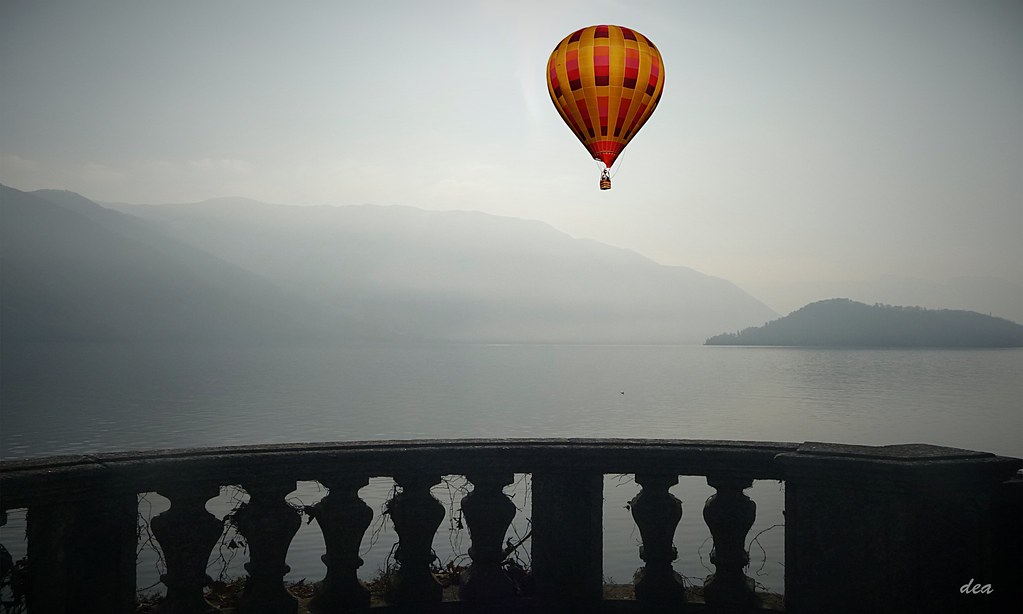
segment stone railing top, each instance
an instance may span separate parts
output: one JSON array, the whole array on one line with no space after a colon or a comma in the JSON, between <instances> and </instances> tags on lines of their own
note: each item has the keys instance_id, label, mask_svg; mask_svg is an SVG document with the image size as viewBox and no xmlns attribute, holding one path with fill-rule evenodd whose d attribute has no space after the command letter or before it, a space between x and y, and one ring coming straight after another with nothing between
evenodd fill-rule
<instances>
[{"instance_id":1,"label":"stone railing top","mask_svg":"<svg viewBox=\"0 0 1023 614\"><path fill-rule=\"evenodd\" d=\"M879 446L867 446L829 443L808 442L798 447L796 451L779 454L774 461L787 482L814 481L836 482L848 487L870 485L871 488L897 490L909 488L930 489L985 489L1012 477L1023 465L1021 459L1000 457L990 453L924 444L906 444Z\"/></svg>"},{"instance_id":2,"label":"stone railing top","mask_svg":"<svg viewBox=\"0 0 1023 614\"><path fill-rule=\"evenodd\" d=\"M798 453L803 454L863 458L881 460L897 460L906 461L929 460L957 460L993 457L990 453L926 444L902 444L878 446L871 446L813 442L806 442L798 447Z\"/></svg>"},{"instance_id":3,"label":"stone railing top","mask_svg":"<svg viewBox=\"0 0 1023 614\"><path fill-rule=\"evenodd\" d=\"M857 481L948 477L951 468L954 480L987 482L1008 479L1023 464L1019 459L1003 458L993 454L918 444L875 447L820 443L639 439L475 439L463 440L361 441L154 450L0 461L0 508L9 509L43 503L94 498L100 493L146 492L190 485L252 484L268 480L317 480L340 473L371 477L418 473L442 475L478 472L646 473L684 475L733 476L754 479L783 479L822 476L826 479Z\"/></svg>"}]
</instances>

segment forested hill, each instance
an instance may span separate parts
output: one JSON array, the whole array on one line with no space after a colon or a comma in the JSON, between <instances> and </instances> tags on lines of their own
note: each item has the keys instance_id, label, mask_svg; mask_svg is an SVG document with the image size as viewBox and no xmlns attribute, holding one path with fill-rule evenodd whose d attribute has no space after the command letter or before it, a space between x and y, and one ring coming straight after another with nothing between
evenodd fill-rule
<instances>
[{"instance_id":1,"label":"forested hill","mask_svg":"<svg viewBox=\"0 0 1023 614\"><path fill-rule=\"evenodd\" d=\"M904 347L1023 347L1023 325L1004 319L963 310L932 310L915 307L903 307L884 305L868 305L846 299L830 299L809 304L785 317L769 322L763 326L715 336L706 341L706 345L836 346Z\"/></svg>"}]
</instances>

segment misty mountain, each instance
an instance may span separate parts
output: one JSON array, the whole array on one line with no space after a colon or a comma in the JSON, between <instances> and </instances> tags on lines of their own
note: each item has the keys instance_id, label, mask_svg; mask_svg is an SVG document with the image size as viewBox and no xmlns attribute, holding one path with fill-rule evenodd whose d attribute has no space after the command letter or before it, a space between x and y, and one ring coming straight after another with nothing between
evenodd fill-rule
<instances>
[{"instance_id":1,"label":"misty mountain","mask_svg":"<svg viewBox=\"0 0 1023 614\"><path fill-rule=\"evenodd\" d=\"M979 312L1023 323L1023 286L1001 278L976 276L953 277L941 282L905 276L885 275L873 280L854 282L827 282L823 281L780 284L754 289L758 297L783 312L825 297L842 296L868 304L912 305L933 309L955 309Z\"/></svg>"},{"instance_id":2,"label":"misty mountain","mask_svg":"<svg viewBox=\"0 0 1023 614\"><path fill-rule=\"evenodd\" d=\"M197 203L155 206L115 204L106 205L148 221L166 235L273 282L281 290L356 319L362 331L373 336L437 340L503 342L698 343L715 331L740 328L778 315L732 283L682 267L663 266L630 251L571 237L543 223L463 211L428 211L402 206L292 207L234 198Z\"/></svg>"},{"instance_id":3,"label":"misty mountain","mask_svg":"<svg viewBox=\"0 0 1023 614\"><path fill-rule=\"evenodd\" d=\"M0 332L5 343L21 340L183 340L272 338L311 334L311 329L299 314L301 307L271 284L238 267L167 237L143 220L100 207L75 193L46 190L30 194L0 185Z\"/></svg>"},{"instance_id":4,"label":"misty mountain","mask_svg":"<svg viewBox=\"0 0 1023 614\"><path fill-rule=\"evenodd\" d=\"M707 339L706 345L738 345L884 347L1023 347L1023 326L1005 319L963 310L931 310L918 307L903 307L877 304L872 306L846 299L831 299L812 303L780 319L769 322L762 327L745 329L736 334L723 334Z\"/></svg>"}]
</instances>

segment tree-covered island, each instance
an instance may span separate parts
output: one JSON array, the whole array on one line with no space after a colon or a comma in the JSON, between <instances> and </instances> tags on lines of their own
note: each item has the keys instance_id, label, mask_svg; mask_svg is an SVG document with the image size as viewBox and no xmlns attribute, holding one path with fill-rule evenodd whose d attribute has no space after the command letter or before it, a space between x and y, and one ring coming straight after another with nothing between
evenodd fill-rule
<instances>
[{"instance_id":1,"label":"tree-covered island","mask_svg":"<svg viewBox=\"0 0 1023 614\"><path fill-rule=\"evenodd\" d=\"M876 304L872 306L842 298L837 298L812 303L780 319L771 321L760 327L751 327L735 333L726 333L709 338L704 345L828 346L836 347L1023 347L1023 325L1001 318L963 310L937 310Z\"/></svg>"}]
</instances>

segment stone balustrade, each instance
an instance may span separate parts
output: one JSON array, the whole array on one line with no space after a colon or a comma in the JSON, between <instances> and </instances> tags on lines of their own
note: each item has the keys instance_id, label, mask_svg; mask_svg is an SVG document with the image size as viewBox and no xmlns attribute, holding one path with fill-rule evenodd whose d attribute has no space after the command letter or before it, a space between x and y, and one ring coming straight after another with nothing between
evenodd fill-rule
<instances>
[{"instance_id":1,"label":"stone balustrade","mask_svg":"<svg viewBox=\"0 0 1023 614\"><path fill-rule=\"evenodd\" d=\"M329 493L308 512L323 530L326 574L306 607L313 613L374 611L427 612L756 612L762 607L745 570L750 561L746 541L757 506L744 492L756 479L785 481L785 610L805 614L856 612L998 612L1017 605L1019 569L1019 459L925 445L871 447L813 443L658 440L433 440L329 443L167 450L0 461L0 511L27 509L29 611L33 614L134 611L137 493L158 492L172 505L150 523L166 560L164 614L218 612L204 599L205 565L223 526L204 506L225 485L241 485L250 498L233 513L233 521L250 546L246 585L235 612L242 614L295 613L299 603L284 586L287 549L300 524L300 514L284 500L299 481L319 481ZM643 490L629 503L642 540L634 601L604 600L602 588L602 487L606 474L632 474ZM683 476L704 476L715 491L702 511L714 541L710 559L716 570L705 581L702 602L690 599L672 562L678 557L674 534L683 514L681 503L668 490ZM444 517L444 507L429 491L445 475L464 475L473 488L460 504L470 536L470 566L463 576L457 601L442 602L441 588L430 569L432 539ZM395 556L399 566L385 595L387 605L370 606L370 594L358 578L359 546L374 514L357 492L373 477L393 477L397 490L386 506L399 540ZM531 474L531 555L534 592L521 596L503 569L505 538L516 509L503 490L517 474ZM959 589L968 581L994 586L994 595L966 594Z\"/></svg>"}]
</instances>

